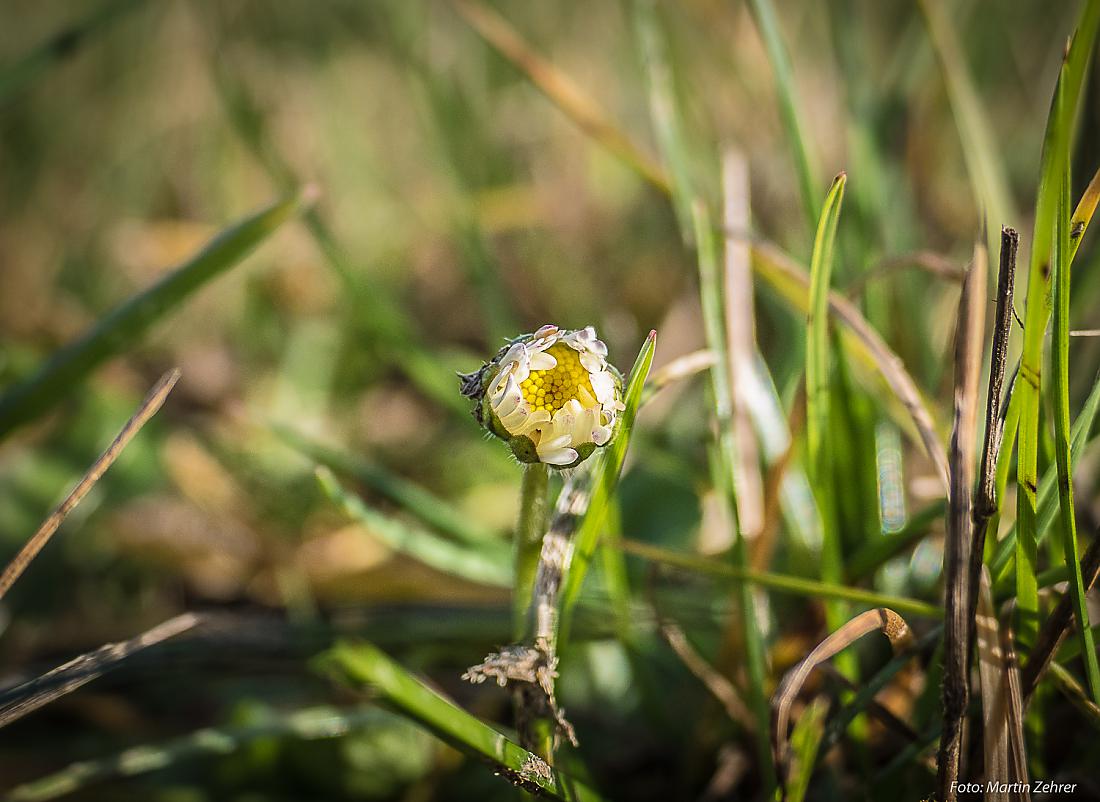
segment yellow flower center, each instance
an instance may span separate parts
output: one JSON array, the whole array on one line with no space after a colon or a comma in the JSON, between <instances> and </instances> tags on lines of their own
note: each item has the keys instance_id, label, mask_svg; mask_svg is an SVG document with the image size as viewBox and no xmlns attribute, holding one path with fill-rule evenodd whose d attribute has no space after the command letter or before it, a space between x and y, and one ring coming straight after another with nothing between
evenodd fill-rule
<instances>
[{"instance_id":1,"label":"yellow flower center","mask_svg":"<svg viewBox=\"0 0 1100 802\"><path fill-rule=\"evenodd\" d=\"M581 365L579 353L564 343L557 343L544 352L556 358L557 365L549 370L531 371L528 377L520 386L524 398L533 410L544 410L552 415L573 399L577 399L586 408L596 407L597 403L587 370Z\"/></svg>"}]
</instances>

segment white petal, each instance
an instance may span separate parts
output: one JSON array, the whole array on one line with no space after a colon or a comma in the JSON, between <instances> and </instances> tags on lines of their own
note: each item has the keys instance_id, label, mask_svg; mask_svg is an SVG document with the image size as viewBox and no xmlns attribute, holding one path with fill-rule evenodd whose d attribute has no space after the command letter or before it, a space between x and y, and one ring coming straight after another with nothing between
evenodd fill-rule
<instances>
[{"instance_id":1,"label":"white petal","mask_svg":"<svg viewBox=\"0 0 1100 802\"><path fill-rule=\"evenodd\" d=\"M553 465L569 465L576 461L579 456L578 452L572 448L568 448L545 452L541 448L537 450L541 462Z\"/></svg>"},{"instance_id":2,"label":"white petal","mask_svg":"<svg viewBox=\"0 0 1100 802\"><path fill-rule=\"evenodd\" d=\"M609 371L604 370L599 372L590 374L589 378L595 394L598 401L605 406L613 403L615 399L616 389L614 379Z\"/></svg>"},{"instance_id":3,"label":"white petal","mask_svg":"<svg viewBox=\"0 0 1100 802\"><path fill-rule=\"evenodd\" d=\"M611 427L597 426L592 429L590 434L591 438L591 442L598 446L604 446L610 439L612 431Z\"/></svg>"},{"instance_id":4,"label":"white petal","mask_svg":"<svg viewBox=\"0 0 1100 802\"><path fill-rule=\"evenodd\" d=\"M531 354L529 365L531 371L543 371L553 369L557 364L556 358L549 354L541 351Z\"/></svg>"}]
</instances>

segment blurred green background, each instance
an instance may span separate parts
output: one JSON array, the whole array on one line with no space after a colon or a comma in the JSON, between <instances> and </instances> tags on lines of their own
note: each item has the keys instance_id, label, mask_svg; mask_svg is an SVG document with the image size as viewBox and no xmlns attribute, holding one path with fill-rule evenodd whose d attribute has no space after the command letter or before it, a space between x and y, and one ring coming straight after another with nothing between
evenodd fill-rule
<instances>
[{"instance_id":1,"label":"blurred green background","mask_svg":"<svg viewBox=\"0 0 1100 802\"><path fill-rule=\"evenodd\" d=\"M290 220L244 262L228 270L0 444L0 551L11 556L111 438L158 375L178 365L184 376L167 403L3 601L2 670L11 683L188 609L212 612L225 629L138 661L0 731L0 787L8 788L79 761L212 728L255 732L224 753L170 761L165 770L89 785L70 798L106 800L512 799L509 785L394 714L333 687L308 662L336 631L367 636L480 716L508 725L508 694L459 682L461 670L510 638L507 589L466 581L394 551L323 497L310 460L277 434L280 426L370 463L357 488L372 507L403 522L410 518L370 477L404 477L447 501L474 527L505 539L517 511L519 472L502 444L482 437L458 395L454 371L474 369L508 337L551 321L570 328L594 324L625 371L651 327L660 331L655 368L703 346L695 263L667 199L580 129L443 2L408 0L86 2L4 0L0 23L0 387L13 385L119 303L155 281L231 223L309 183L320 193L312 214ZM850 176L833 284L848 289L929 398L946 440L957 283L919 270L874 271L906 254L962 269L982 224L942 71L918 7L902 0L777 2L822 198L835 172ZM705 654L716 655L729 619L729 590L692 575L659 576L631 559L640 633L633 652L612 637L600 571L585 586L578 644L563 665L560 695L579 732L588 773L610 799L699 799L723 766L754 788L750 737L725 720L704 688L653 632L655 597ZM812 239L781 118L773 72L748 6L736 1L657 2L657 27L690 149L686 171L709 203L720 201L720 153L734 147L748 160L753 232L807 263ZM943 2L992 136L1005 222L1028 232L1044 122L1076 3ZM623 534L679 550L722 551L729 538L706 468L710 430L705 383L694 379L669 388L642 412L621 487ZM633 2L495 3L535 50L575 80L646 154L660 153L651 111L652 64ZM855 383L847 409L870 438L852 449L850 481L873 490L842 502L853 549L942 497L930 465L871 386ZM757 287L757 341L784 412L797 419L805 319L766 286ZM773 595L760 612L778 675L819 638L821 613L811 601ZM784 505L773 556L759 567L817 577L813 512L797 484ZM936 601L941 523L878 575L877 587ZM1077 198L1100 157L1100 94L1087 83L1072 195ZM325 704L357 716L346 736L316 739L286 733L285 716ZM1080 328L1097 328L1097 258L1087 239L1077 259L1073 305ZM1072 354L1077 404L1091 386L1100 356L1095 340L1079 339ZM1072 774L1085 758L1052 726L1038 752ZM907 719L927 682L918 670L890 685L890 703ZM900 746L878 730L864 737L863 765L884 765ZM845 798L853 781L836 759L818 798ZM1097 515L1094 447L1083 460L1079 494ZM874 643L859 650L866 665L882 664L886 648ZM917 763L905 770L919 789L931 776Z\"/></svg>"}]
</instances>

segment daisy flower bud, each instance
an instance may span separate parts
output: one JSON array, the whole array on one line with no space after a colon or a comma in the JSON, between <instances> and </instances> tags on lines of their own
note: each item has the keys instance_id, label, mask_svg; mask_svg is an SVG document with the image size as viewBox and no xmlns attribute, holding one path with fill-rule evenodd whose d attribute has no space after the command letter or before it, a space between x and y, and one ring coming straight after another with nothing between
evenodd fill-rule
<instances>
[{"instance_id":1,"label":"daisy flower bud","mask_svg":"<svg viewBox=\"0 0 1100 802\"><path fill-rule=\"evenodd\" d=\"M563 330L547 324L532 334L524 335L512 341L477 372L460 375L463 394L475 401L474 417L491 433L507 441L517 459L525 463L544 463L560 468L574 467L612 439L619 414L623 409L621 374L607 362L607 348L591 326L578 330Z\"/></svg>"}]
</instances>

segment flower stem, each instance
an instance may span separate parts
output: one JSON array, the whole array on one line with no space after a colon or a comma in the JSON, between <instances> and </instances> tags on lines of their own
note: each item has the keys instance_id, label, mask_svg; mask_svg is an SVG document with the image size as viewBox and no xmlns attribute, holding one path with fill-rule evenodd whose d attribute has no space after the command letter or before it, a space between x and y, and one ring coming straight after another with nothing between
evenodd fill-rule
<instances>
[{"instance_id":1,"label":"flower stem","mask_svg":"<svg viewBox=\"0 0 1100 802\"><path fill-rule=\"evenodd\" d=\"M543 538L548 525L549 513L548 484L549 470L544 463L533 463L525 466L521 490L521 504L515 533L514 548L515 581L513 595L514 637L517 642L524 641L530 633L530 609L535 579Z\"/></svg>"}]
</instances>

